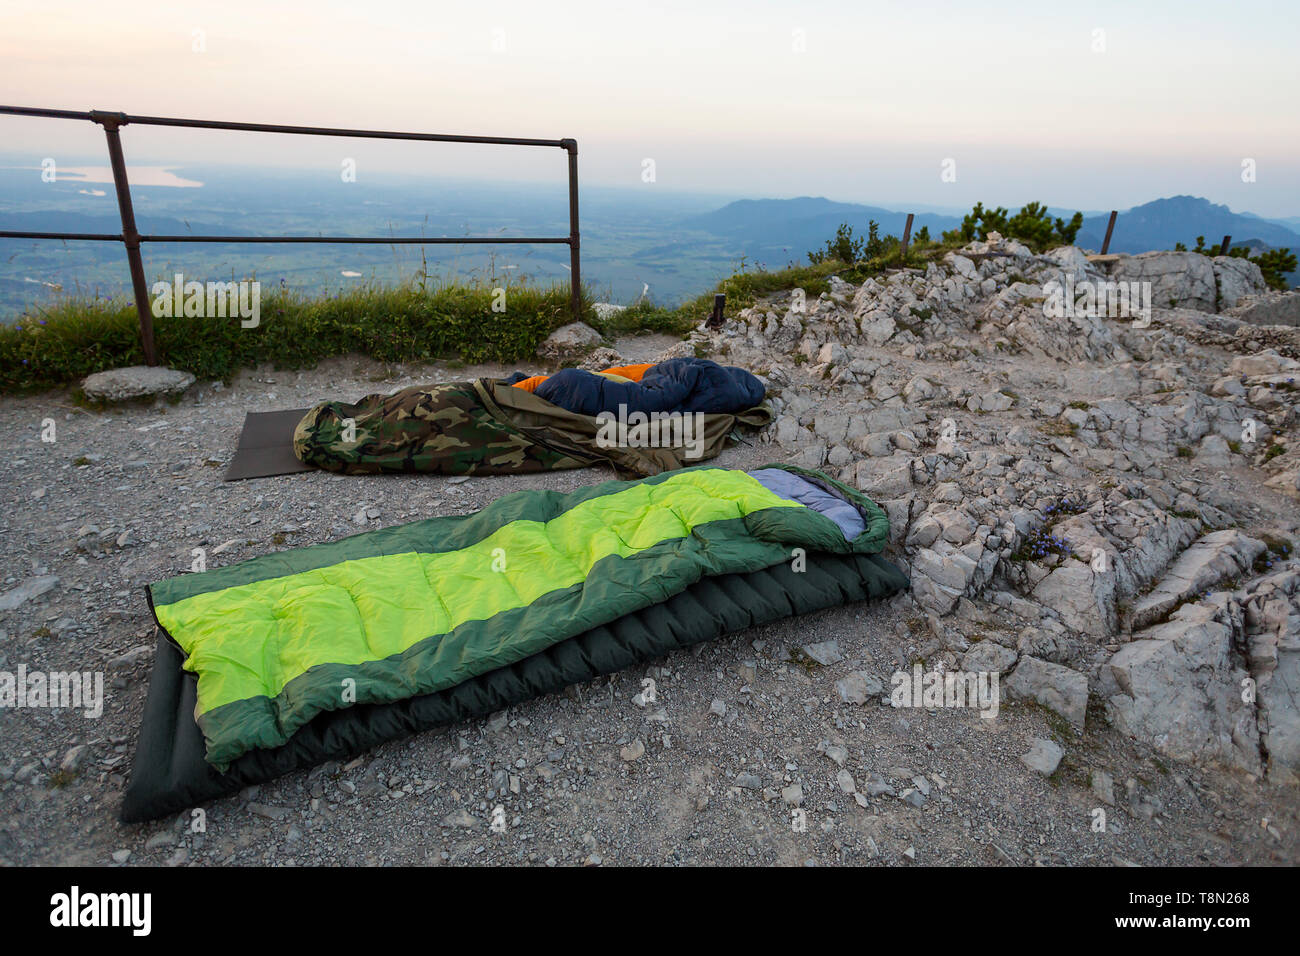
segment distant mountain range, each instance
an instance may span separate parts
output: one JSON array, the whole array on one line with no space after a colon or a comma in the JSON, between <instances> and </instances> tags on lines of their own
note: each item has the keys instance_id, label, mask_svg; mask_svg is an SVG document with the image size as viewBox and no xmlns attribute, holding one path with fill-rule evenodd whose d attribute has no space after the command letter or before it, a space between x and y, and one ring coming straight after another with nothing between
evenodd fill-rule
<instances>
[{"instance_id":1,"label":"distant mountain range","mask_svg":"<svg viewBox=\"0 0 1300 956\"><path fill-rule=\"evenodd\" d=\"M839 225L847 222L856 234L866 236L870 220L878 222L881 235L902 235L907 213L879 207L837 202L818 197L802 197L793 199L738 200L712 212L683 220L683 227L712 234L731 241L749 258L770 268L781 268L789 262L806 263L806 253L822 247L826 240L833 238ZM918 213L914 219L913 232L927 226L936 239L940 232L960 225L961 217L932 213Z\"/></svg>"},{"instance_id":2,"label":"distant mountain range","mask_svg":"<svg viewBox=\"0 0 1300 956\"><path fill-rule=\"evenodd\" d=\"M1288 226L1284 221L1270 220L1249 214L1235 213L1226 206L1214 204L1203 198L1187 196L1176 196L1150 202L1119 213L1109 251L1134 253L1155 249L1171 249L1178 241L1193 248L1197 236L1205 236L1207 245L1217 245L1226 234L1232 236L1234 245L1247 240L1258 240L1271 247L1290 247L1293 251L1300 248L1300 227ZM1084 248L1100 249L1105 233L1108 218L1108 214L1085 219L1075 243Z\"/></svg>"},{"instance_id":3,"label":"distant mountain range","mask_svg":"<svg viewBox=\"0 0 1300 956\"><path fill-rule=\"evenodd\" d=\"M806 260L806 252L821 248L843 222L851 225L855 234L865 235L871 220L878 222L881 234L901 236L907 212L807 196L788 200L738 200L712 212L683 220L683 226L734 241L748 257L772 267ZM1109 251L1132 253L1173 248L1179 241L1193 248L1197 236L1205 236L1208 244L1218 244L1224 235L1232 235L1233 245L1250 243L1252 248L1285 247L1300 251L1300 218L1272 220L1247 213L1238 213L1199 197L1178 196L1156 200L1119 213ZM1099 250L1103 242L1109 213L1087 216L1075 240L1079 247ZM928 225L932 237L961 225L961 217L922 212L914 218L913 233ZM1053 208L1052 213L1067 218L1072 213Z\"/></svg>"}]
</instances>

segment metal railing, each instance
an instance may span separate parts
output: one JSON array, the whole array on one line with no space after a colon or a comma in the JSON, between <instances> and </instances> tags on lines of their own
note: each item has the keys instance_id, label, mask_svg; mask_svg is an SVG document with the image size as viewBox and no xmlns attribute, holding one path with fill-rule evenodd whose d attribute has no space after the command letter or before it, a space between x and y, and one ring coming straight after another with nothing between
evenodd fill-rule
<instances>
[{"instance_id":1,"label":"metal railing","mask_svg":"<svg viewBox=\"0 0 1300 956\"><path fill-rule=\"evenodd\" d=\"M37 108L0 106L0 114L90 121L104 128L122 225L121 234L12 231L0 230L0 238L119 241L125 244L140 325L141 343L147 364L158 364L149 298L140 248L143 242L421 244L565 244L570 247L571 269L571 306L575 321L581 317L580 247L576 140L569 138L555 140L511 137L494 137L242 123L130 115L118 112L61 110ZM570 234L564 237L408 237L141 235L137 228L119 130L129 124L140 125L342 137L558 148L567 151Z\"/></svg>"}]
</instances>

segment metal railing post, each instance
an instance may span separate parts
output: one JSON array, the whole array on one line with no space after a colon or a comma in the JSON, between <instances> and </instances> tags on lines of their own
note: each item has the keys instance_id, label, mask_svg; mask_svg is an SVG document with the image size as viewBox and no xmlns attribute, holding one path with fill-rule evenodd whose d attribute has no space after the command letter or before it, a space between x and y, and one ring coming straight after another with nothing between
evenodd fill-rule
<instances>
[{"instance_id":1,"label":"metal railing post","mask_svg":"<svg viewBox=\"0 0 1300 956\"><path fill-rule=\"evenodd\" d=\"M566 139L562 141L568 156L570 230L569 242L571 257L571 307L574 321L580 321L582 317L578 191L577 152L576 140Z\"/></svg>"},{"instance_id":2,"label":"metal railing post","mask_svg":"<svg viewBox=\"0 0 1300 956\"><path fill-rule=\"evenodd\" d=\"M122 240L126 249L139 322L142 348L147 366L156 366L158 362L148 291L140 249L141 238L135 220L119 130L127 121L126 115L91 110L90 118L104 128L122 225Z\"/></svg>"}]
</instances>

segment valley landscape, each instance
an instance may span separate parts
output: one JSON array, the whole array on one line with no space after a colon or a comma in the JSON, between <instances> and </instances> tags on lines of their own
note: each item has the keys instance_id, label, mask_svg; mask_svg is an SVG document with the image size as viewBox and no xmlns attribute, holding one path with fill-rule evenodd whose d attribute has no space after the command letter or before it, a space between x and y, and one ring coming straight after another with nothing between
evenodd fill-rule
<instances>
[{"instance_id":1,"label":"valley landscape","mask_svg":"<svg viewBox=\"0 0 1300 956\"><path fill-rule=\"evenodd\" d=\"M334 171L212 167L144 166L130 173L140 231L163 235L562 236L568 233L567 193L562 185L444 181L411 175L376 174L371 181L345 182ZM676 192L645 183L640 187L588 186L581 190L584 281L601 300L625 305L644 297L669 308L696 297L737 271L775 270L802 263L845 223L862 236L874 220L882 235L902 236L908 209L812 198L754 199ZM262 245L156 243L143 247L148 281L170 281L177 271L197 281L252 278L315 296L329 296L365 284L393 285L424 275L436 282L495 281L568 282L568 249L562 246ZM9 321L64 294L119 297L130 289L124 253L120 243L0 239L0 321ZM1177 196L1120 211L1110 250L1131 253L1191 244L1202 234L1215 247L1225 234L1256 252L1271 248L1300 249L1300 224L1244 214L1193 196ZM120 232L121 224L106 168L89 184L77 172L51 183L41 182L41 167L0 159L0 230ZM917 213L912 230L927 229L933 237L960 226L965 211ZM1075 242L1083 249L1101 249L1109 213L1087 213ZM1050 214L1068 219L1075 211L1049 207Z\"/></svg>"}]
</instances>

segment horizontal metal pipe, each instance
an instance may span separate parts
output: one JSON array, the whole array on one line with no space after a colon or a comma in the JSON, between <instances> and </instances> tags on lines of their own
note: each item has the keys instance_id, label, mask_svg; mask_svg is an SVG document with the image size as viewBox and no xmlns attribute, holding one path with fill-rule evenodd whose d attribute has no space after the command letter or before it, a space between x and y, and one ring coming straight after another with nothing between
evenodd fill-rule
<instances>
[{"instance_id":1,"label":"horizontal metal pipe","mask_svg":"<svg viewBox=\"0 0 1300 956\"><path fill-rule=\"evenodd\" d=\"M59 233L51 232L0 231L0 238L24 238L39 239L113 241L122 242L124 237L120 234Z\"/></svg>"},{"instance_id":2,"label":"horizontal metal pipe","mask_svg":"<svg viewBox=\"0 0 1300 956\"><path fill-rule=\"evenodd\" d=\"M22 107L12 107L0 106L0 113L19 115L55 118L91 120L89 111L77 111Z\"/></svg>"},{"instance_id":3,"label":"horizontal metal pipe","mask_svg":"<svg viewBox=\"0 0 1300 956\"><path fill-rule=\"evenodd\" d=\"M317 237L244 236L141 235L139 241L146 242L275 243L379 244L571 244L570 237L464 237L460 238L438 237ZM64 233L0 231L0 238L111 241L123 241L121 234Z\"/></svg>"},{"instance_id":4,"label":"horizontal metal pipe","mask_svg":"<svg viewBox=\"0 0 1300 956\"><path fill-rule=\"evenodd\" d=\"M140 242L208 242L231 243L309 243L354 244L570 244L569 237L474 237L451 238L443 237L432 238L416 237L323 237L245 236L141 235Z\"/></svg>"},{"instance_id":5,"label":"horizontal metal pipe","mask_svg":"<svg viewBox=\"0 0 1300 956\"><path fill-rule=\"evenodd\" d=\"M535 146L568 149L566 140L528 138L416 133L390 131L231 122L129 115L113 113L113 117L122 125L139 125L309 135L499 145ZM0 106L0 114L91 120L95 119L90 111L84 112L21 107Z\"/></svg>"}]
</instances>

